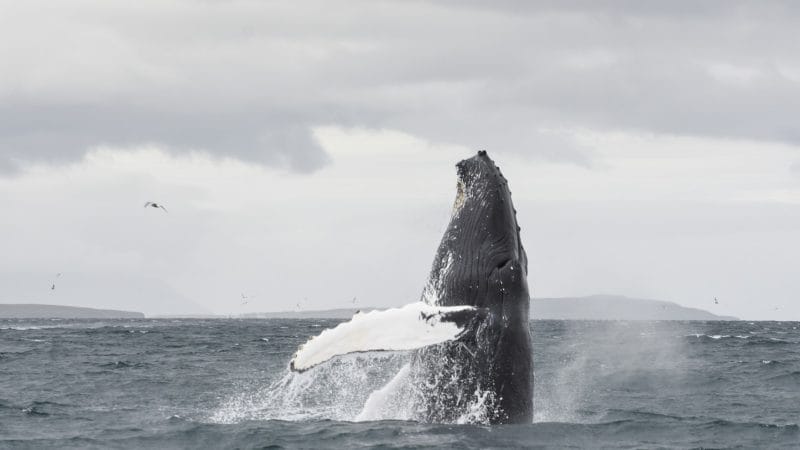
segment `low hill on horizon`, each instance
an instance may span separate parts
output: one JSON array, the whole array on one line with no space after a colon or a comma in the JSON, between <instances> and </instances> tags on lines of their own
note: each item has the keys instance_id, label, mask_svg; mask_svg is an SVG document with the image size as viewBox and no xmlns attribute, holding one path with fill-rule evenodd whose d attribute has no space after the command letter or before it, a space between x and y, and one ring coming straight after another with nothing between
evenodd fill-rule
<instances>
[{"instance_id":1,"label":"low hill on horizon","mask_svg":"<svg viewBox=\"0 0 800 450\"><path fill-rule=\"evenodd\" d=\"M81 307L39 304L0 304L0 319L42 319L46 318L75 319L132 319L145 318L144 314L139 312L126 311Z\"/></svg>"},{"instance_id":2,"label":"low hill on horizon","mask_svg":"<svg viewBox=\"0 0 800 450\"><path fill-rule=\"evenodd\" d=\"M613 295L593 295L583 297L531 298L531 312L530 316L532 320L703 320L740 320L736 317L719 315L701 309L685 307L673 302L635 298ZM366 307L368 308L344 308L324 310L268 312L243 314L237 317L245 318L308 319L315 318L338 319L348 319L359 310L364 312L382 308Z\"/></svg>"},{"instance_id":3,"label":"low hill on horizon","mask_svg":"<svg viewBox=\"0 0 800 450\"><path fill-rule=\"evenodd\" d=\"M701 309L685 307L673 302L657 300L633 298L615 295L594 295L582 297L539 298L532 299L531 306L531 319L554 320L704 320L740 320L736 317L719 315Z\"/></svg>"}]
</instances>

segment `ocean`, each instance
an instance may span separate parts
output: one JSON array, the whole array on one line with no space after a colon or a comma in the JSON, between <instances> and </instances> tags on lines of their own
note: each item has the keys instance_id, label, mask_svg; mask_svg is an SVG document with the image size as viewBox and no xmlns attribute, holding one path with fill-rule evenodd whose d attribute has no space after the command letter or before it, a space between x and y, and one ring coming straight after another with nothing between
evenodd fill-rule
<instances>
[{"instance_id":1,"label":"ocean","mask_svg":"<svg viewBox=\"0 0 800 450\"><path fill-rule=\"evenodd\" d=\"M405 353L377 353L343 357L301 374L288 372L288 361L301 343L340 320L154 320L0 320L0 448L429 448L800 448L800 323L791 322L697 322L531 321L535 369L534 420L532 424L491 426L480 423L480 415L466 416L451 424L427 424L408 420L410 406L395 398L382 403L369 395L384 386L410 359Z\"/></svg>"}]
</instances>

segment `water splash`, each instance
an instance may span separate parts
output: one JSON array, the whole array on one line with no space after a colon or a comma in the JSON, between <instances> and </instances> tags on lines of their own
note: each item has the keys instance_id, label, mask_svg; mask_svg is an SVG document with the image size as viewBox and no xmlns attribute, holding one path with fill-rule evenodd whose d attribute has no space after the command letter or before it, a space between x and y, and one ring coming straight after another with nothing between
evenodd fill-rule
<instances>
[{"instance_id":1,"label":"water splash","mask_svg":"<svg viewBox=\"0 0 800 450\"><path fill-rule=\"evenodd\" d=\"M400 353L376 353L372 354L357 354L340 357L314 369L301 373L291 372L287 369L281 377L266 386L249 387L223 401L219 408L208 417L208 421L215 423L236 423L249 420L331 420L354 421L361 412L371 393L383 387L408 361L408 356Z\"/></svg>"},{"instance_id":2,"label":"water splash","mask_svg":"<svg viewBox=\"0 0 800 450\"><path fill-rule=\"evenodd\" d=\"M303 373L286 371L281 377L265 386L244 388L240 392L225 399L217 409L210 414L206 420L213 423L236 423L252 420L282 420L297 421L320 420L357 421L388 420L407 420L443 423L489 423L496 399L490 391L477 388L469 392L463 389L463 380L456 377L431 377L430 368L413 363L414 354L396 352L392 353L362 353L343 356ZM459 362L449 358L439 361L443 365L455 366ZM451 375L457 372L442 371Z\"/></svg>"},{"instance_id":3,"label":"water splash","mask_svg":"<svg viewBox=\"0 0 800 450\"><path fill-rule=\"evenodd\" d=\"M409 402L405 400L404 394L410 378L411 368L411 364L405 364L392 380L382 388L371 393L366 402L362 410L354 420L359 421L384 420L394 419L401 420L410 420L414 417L414 413L413 409L408 408Z\"/></svg>"}]
</instances>

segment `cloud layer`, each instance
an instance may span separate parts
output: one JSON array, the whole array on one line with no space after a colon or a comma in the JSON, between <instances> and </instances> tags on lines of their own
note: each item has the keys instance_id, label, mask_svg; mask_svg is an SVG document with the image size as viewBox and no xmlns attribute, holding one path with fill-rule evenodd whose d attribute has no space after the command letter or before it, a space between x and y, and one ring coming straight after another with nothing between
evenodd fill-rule
<instances>
[{"instance_id":1,"label":"cloud layer","mask_svg":"<svg viewBox=\"0 0 800 450\"><path fill-rule=\"evenodd\" d=\"M591 166L592 149L579 145L557 130L633 131L799 143L800 129L795 119L800 113L800 49L794 34L800 10L793 2L668 2L534 2L368 1L340 2L176 1L135 3L98 1L54 2L9 2L0 18L0 58L5 62L0 77L0 170L10 171L32 161L74 162L95 145L161 144L175 152L199 151L302 172L315 171L330 161L312 135L314 126L361 126L399 130L430 140Z\"/></svg>"}]
</instances>

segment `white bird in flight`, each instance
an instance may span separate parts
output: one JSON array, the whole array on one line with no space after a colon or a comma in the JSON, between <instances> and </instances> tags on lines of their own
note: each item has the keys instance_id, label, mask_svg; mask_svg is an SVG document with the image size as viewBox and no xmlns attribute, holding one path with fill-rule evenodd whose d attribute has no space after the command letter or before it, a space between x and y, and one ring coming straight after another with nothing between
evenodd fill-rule
<instances>
[{"instance_id":1,"label":"white bird in flight","mask_svg":"<svg viewBox=\"0 0 800 450\"><path fill-rule=\"evenodd\" d=\"M55 290L55 284L54 281L51 285L51 286L50 290L53 291ZM61 275L61 273L57 273L56 276L56 278L59 278Z\"/></svg>"},{"instance_id":2,"label":"white bird in flight","mask_svg":"<svg viewBox=\"0 0 800 450\"><path fill-rule=\"evenodd\" d=\"M146 202L144 206L145 208L149 207L156 208L160 208L166 212L168 212L166 208L163 205L155 203L156 202Z\"/></svg>"}]
</instances>

